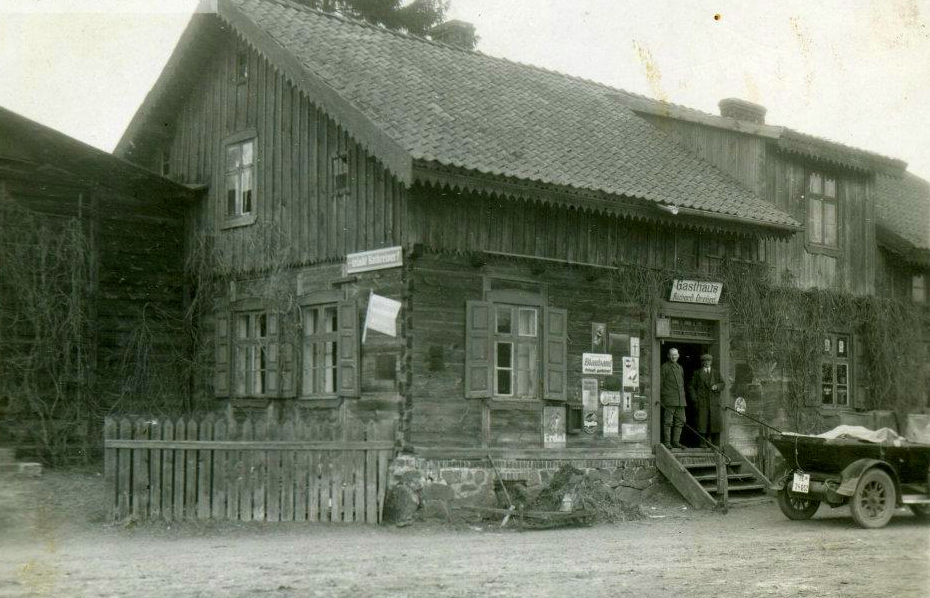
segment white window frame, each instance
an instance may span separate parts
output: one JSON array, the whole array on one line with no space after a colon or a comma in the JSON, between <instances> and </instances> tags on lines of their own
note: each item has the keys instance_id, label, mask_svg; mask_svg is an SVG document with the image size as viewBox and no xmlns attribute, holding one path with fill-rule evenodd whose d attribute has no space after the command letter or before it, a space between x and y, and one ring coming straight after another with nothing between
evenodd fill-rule
<instances>
[{"instance_id":1,"label":"white window frame","mask_svg":"<svg viewBox=\"0 0 930 598\"><path fill-rule=\"evenodd\" d=\"M275 396L273 392L268 392L268 376L278 376L277 372L268 367L269 362L277 362L277 355L269 355L270 352L277 352L278 318L276 314L261 310L250 310L233 312L231 333L232 353L231 368L232 380L231 395L238 397L256 397Z\"/></svg>"},{"instance_id":2,"label":"white window frame","mask_svg":"<svg viewBox=\"0 0 930 598\"><path fill-rule=\"evenodd\" d=\"M493 303L493 389L495 397L523 399L537 399L541 394L541 354L542 348L540 324L540 314L541 310L540 306L503 303ZM508 330L502 330L501 314L509 310L510 325ZM532 314L531 319L527 320L527 326L522 326L522 314ZM503 347L507 347L507 357L502 352ZM521 357L525 357L526 363L520 364ZM522 350L527 350L528 354L523 354ZM521 381L524 388L520 389Z\"/></svg>"},{"instance_id":3,"label":"white window frame","mask_svg":"<svg viewBox=\"0 0 930 598\"><path fill-rule=\"evenodd\" d=\"M223 228L246 225L254 222L257 216L256 167L258 160L258 140L254 131L249 130L238 133L225 139L222 145L221 159L223 166L222 220ZM238 163L233 158L236 148L240 157ZM241 158L248 155L247 159Z\"/></svg>"},{"instance_id":4,"label":"white window frame","mask_svg":"<svg viewBox=\"0 0 930 598\"><path fill-rule=\"evenodd\" d=\"M840 248L839 180L835 175L821 171L809 171L806 178L805 193L807 213L807 242L818 248L835 249ZM828 239L829 225L827 216L828 212L828 206L832 206L832 214L833 238L831 243ZM832 195L829 187L828 183L832 183Z\"/></svg>"},{"instance_id":5,"label":"white window frame","mask_svg":"<svg viewBox=\"0 0 930 598\"><path fill-rule=\"evenodd\" d=\"M339 380L338 374L339 356L339 302L329 302L304 305L301 307L302 323L301 380L300 397L323 397L328 398L337 396ZM331 321L331 330L319 329ZM331 362L327 363L327 344L330 351L328 355ZM323 357L322 363L317 360L318 355ZM327 319L328 313L332 319Z\"/></svg>"},{"instance_id":6,"label":"white window frame","mask_svg":"<svg viewBox=\"0 0 930 598\"><path fill-rule=\"evenodd\" d=\"M821 406L843 409L851 409L853 405L853 384L851 335L843 333L830 333L824 336L822 350L820 384L818 388ZM845 402L840 402L837 398L845 392ZM841 371L845 371L845 383L840 375ZM828 386L830 400L825 400Z\"/></svg>"}]
</instances>

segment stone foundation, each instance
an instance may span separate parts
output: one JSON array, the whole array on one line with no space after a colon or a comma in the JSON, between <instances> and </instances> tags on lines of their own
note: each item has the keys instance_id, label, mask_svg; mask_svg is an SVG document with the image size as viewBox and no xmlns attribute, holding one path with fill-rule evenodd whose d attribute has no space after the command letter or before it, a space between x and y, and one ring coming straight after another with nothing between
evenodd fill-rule
<instances>
[{"instance_id":1,"label":"stone foundation","mask_svg":"<svg viewBox=\"0 0 930 598\"><path fill-rule=\"evenodd\" d=\"M403 523L411 520L470 521L480 517L479 513L460 508L466 506L506 508L507 502L496 475L487 459L458 460L421 458L413 455L399 455L392 463L389 473L389 488L384 519L386 523ZM614 488L624 501L637 504L643 501L642 493L656 482L658 475L654 458L632 458L628 459L494 460L514 504L530 504L548 483L554 473L564 465L571 465L587 473L597 472L605 483Z\"/></svg>"}]
</instances>

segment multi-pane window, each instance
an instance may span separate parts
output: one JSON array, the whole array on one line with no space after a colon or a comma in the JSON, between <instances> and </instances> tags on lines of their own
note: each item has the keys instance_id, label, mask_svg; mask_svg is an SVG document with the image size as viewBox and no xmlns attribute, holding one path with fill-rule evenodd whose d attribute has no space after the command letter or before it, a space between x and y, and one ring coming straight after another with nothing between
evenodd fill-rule
<instances>
[{"instance_id":1,"label":"multi-pane window","mask_svg":"<svg viewBox=\"0 0 930 598\"><path fill-rule=\"evenodd\" d=\"M822 373L821 378L821 404L826 405L845 407L850 405L850 368L849 363L851 354L848 335L830 334L823 339L823 354L821 362Z\"/></svg>"},{"instance_id":2,"label":"multi-pane window","mask_svg":"<svg viewBox=\"0 0 930 598\"><path fill-rule=\"evenodd\" d=\"M838 247L838 218L837 195L837 183L836 179L818 172L811 172L808 177L807 193L808 209L808 241L814 244L829 247Z\"/></svg>"},{"instance_id":3,"label":"multi-pane window","mask_svg":"<svg viewBox=\"0 0 930 598\"><path fill-rule=\"evenodd\" d=\"M334 395L337 390L338 342L339 334L337 304L307 306L303 310L303 362L302 395Z\"/></svg>"},{"instance_id":4,"label":"multi-pane window","mask_svg":"<svg viewBox=\"0 0 930 598\"><path fill-rule=\"evenodd\" d=\"M338 194L347 193L349 188L348 163L348 154L345 152L341 152L332 158L332 166L333 188L334 193Z\"/></svg>"},{"instance_id":5,"label":"multi-pane window","mask_svg":"<svg viewBox=\"0 0 930 598\"><path fill-rule=\"evenodd\" d=\"M912 275L912 301L922 303L926 302L926 277L922 274Z\"/></svg>"},{"instance_id":6,"label":"multi-pane window","mask_svg":"<svg viewBox=\"0 0 930 598\"><path fill-rule=\"evenodd\" d=\"M228 219L251 214L254 208L254 138L227 145L226 150L226 214Z\"/></svg>"},{"instance_id":7,"label":"multi-pane window","mask_svg":"<svg viewBox=\"0 0 930 598\"><path fill-rule=\"evenodd\" d=\"M526 398L537 397L539 352L538 308L530 307L500 304L495 306L494 339L494 395Z\"/></svg>"},{"instance_id":8,"label":"multi-pane window","mask_svg":"<svg viewBox=\"0 0 930 598\"><path fill-rule=\"evenodd\" d=\"M233 388L236 396L261 396L266 394L270 387L276 387L271 377L278 375L273 368L269 368L270 363L276 361L277 345L272 341L277 333L277 319L275 315L264 312L241 312L234 315L233 358Z\"/></svg>"},{"instance_id":9,"label":"multi-pane window","mask_svg":"<svg viewBox=\"0 0 930 598\"><path fill-rule=\"evenodd\" d=\"M247 82L249 74L248 54L245 50L237 52L236 58L236 82L239 83Z\"/></svg>"}]
</instances>

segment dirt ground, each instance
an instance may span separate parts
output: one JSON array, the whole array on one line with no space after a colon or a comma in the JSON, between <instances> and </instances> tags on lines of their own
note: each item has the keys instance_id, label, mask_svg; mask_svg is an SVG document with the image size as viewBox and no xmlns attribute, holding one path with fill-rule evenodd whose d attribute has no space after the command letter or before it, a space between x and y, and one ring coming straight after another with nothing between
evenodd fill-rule
<instances>
[{"instance_id":1,"label":"dirt ground","mask_svg":"<svg viewBox=\"0 0 930 598\"><path fill-rule=\"evenodd\" d=\"M102 596L170 597L193 596L468 596L525 597L582 595L692 598L718 596L787 597L930 597L930 527L920 524L904 510L884 529L868 531L856 527L846 511L823 508L811 522L788 522L773 503L730 510L729 515L693 511L673 496L660 497L646 520L574 529L520 532L491 525L457 526L416 524L405 528L322 524L203 524L114 526L105 524L101 500L102 478L93 471L47 472L39 479L0 478L0 597L62 596L67 597Z\"/></svg>"}]
</instances>

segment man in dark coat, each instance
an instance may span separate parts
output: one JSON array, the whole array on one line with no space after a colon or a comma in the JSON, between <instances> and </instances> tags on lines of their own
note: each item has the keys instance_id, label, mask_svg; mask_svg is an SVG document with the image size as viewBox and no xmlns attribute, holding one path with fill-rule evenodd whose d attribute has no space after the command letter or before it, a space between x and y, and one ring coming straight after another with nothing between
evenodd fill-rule
<instances>
[{"instance_id":1,"label":"man in dark coat","mask_svg":"<svg viewBox=\"0 0 930 598\"><path fill-rule=\"evenodd\" d=\"M683 369L678 363L679 352L675 347L668 350L668 360L660 368L660 400L662 408L662 443L667 447L684 448L680 443L681 434L685 419L685 410L686 402L684 384Z\"/></svg>"},{"instance_id":2,"label":"man in dark coat","mask_svg":"<svg viewBox=\"0 0 930 598\"><path fill-rule=\"evenodd\" d=\"M717 370L713 368L713 358L709 353L701 356L702 367L692 375L689 389L691 398L696 410L698 432L715 445L719 445L721 425L720 394L726 385Z\"/></svg>"}]
</instances>

